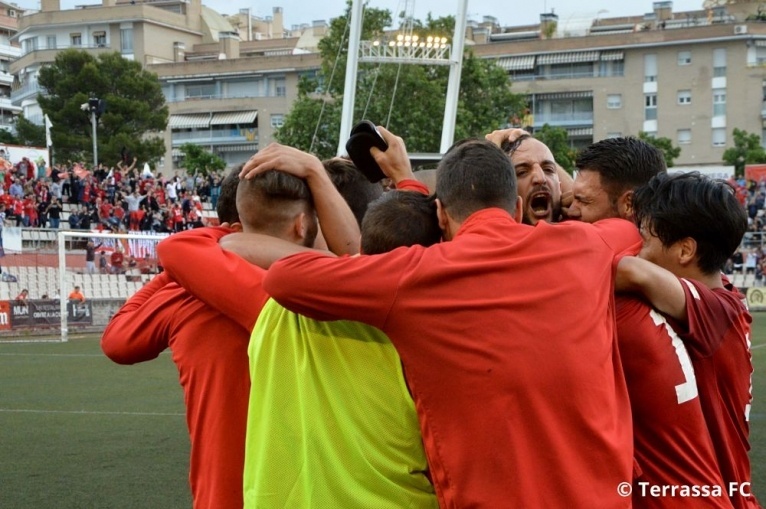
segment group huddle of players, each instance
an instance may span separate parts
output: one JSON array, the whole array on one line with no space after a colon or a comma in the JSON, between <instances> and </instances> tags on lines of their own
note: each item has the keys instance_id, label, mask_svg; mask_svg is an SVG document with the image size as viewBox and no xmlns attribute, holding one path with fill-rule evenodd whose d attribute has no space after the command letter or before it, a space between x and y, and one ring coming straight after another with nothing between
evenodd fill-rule
<instances>
[{"instance_id":1,"label":"group huddle of players","mask_svg":"<svg viewBox=\"0 0 766 509\"><path fill-rule=\"evenodd\" d=\"M364 179L348 160L324 161L289 147L271 144L225 178L218 204L221 227L184 231L165 239L157 249L164 271L132 297L114 317L101 338L103 351L118 364L147 361L170 347L184 390L192 449L190 478L195 508L278 508L297 507L380 508L700 508L759 508L750 486L748 422L751 400L750 316L739 293L719 271L747 230L747 216L727 184L695 174L668 175L661 152L633 137L596 142L578 155L576 180L561 169L544 143L514 129L456 143L439 162L434 181L412 173L403 140L380 127L389 150L370 149L374 159L396 187L388 192Z\"/></svg>"}]
</instances>

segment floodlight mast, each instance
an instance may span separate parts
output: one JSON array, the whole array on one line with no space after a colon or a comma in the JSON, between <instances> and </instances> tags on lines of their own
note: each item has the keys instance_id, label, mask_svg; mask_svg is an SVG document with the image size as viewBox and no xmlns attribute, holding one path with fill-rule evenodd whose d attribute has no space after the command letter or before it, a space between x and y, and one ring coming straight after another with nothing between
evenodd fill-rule
<instances>
[{"instance_id":1,"label":"floodlight mast","mask_svg":"<svg viewBox=\"0 0 766 509\"><path fill-rule=\"evenodd\" d=\"M453 143L464 47L468 0L459 0L454 34L451 48L442 41L437 50L432 51L423 44L412 44L411 40L405 41L403 46L400 42L387 44L376 41L363 41L360 53L360 40L363 17L363 0L353 0L350 21L350 32L339 140L337 156L345 154L345 144L350 134L353 118L358 65L359 61L367 62L411 64L416 65L449 65L450 69L444 114L440 151L442 155Z\"/></svg>"}]
</instances>

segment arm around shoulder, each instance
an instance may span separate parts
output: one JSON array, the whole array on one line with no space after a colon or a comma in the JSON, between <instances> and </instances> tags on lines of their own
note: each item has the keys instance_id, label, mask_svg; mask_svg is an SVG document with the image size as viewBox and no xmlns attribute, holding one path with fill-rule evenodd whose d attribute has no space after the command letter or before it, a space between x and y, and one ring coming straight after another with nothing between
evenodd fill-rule
<instances>
[{"instance_id":1,"label":"arm around shoulder","mask_svg":"<svg viewBox=\"0 0 766 509\"><path fill-rule=\"evenodd\" d=\"M616 291L632 292L641 294L649 301L652 306L662 313L675 319L684 324L688 323L688 318L686 304L686 295L681 281L672 273L663 268L658 266L651 262L632 256L625 256L618 262L615 286Z\"/></svg>"}]
</instances>

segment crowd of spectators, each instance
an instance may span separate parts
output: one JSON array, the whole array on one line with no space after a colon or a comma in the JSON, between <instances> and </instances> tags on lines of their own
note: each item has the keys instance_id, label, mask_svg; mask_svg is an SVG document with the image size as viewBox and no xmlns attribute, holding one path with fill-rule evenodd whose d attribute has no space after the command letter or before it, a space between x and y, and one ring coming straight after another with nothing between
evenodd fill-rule
<instances>
[{"instance_id":1,"label":"crowd of spectators","mask_svg":"<svg viewBox=\"0 0 766 509\"><path fill-rule=\"evenodd\" d=\"M25 158L15 163L3 158L4 153L0 153L0 211L6 224L25 227L82 230L99 230L115 232L142 231L165 233L203 226L203 202L209 202L215 210L223 176L220 172L205 176L182 176L177 172L173 177L164 177L160 172L156 176L146 169L139 171L134 158L130 165L122 161L111 167L101 164L94 169L80 163L57 164L47 170ZM65 219L64 204L68 204L68 215Z\"/></svg>"},{"instance_id":2,"label":"crowd of spectators","mask_svg":"<svg viewBox=\"0 0 766 509\"><path fill-rule=\"evenodd\" d=\"M735 189L739 202L746 208L748 217L748 230L743 239L741 246L727 262L724 268L725 274L736 274L755 275L755 286L763 286L763 275L766 270L766 257L764 257L764 245L766 245L766 180L755 181L751 180L740 179L729 181Z\"/></svg>"}]
</instances>

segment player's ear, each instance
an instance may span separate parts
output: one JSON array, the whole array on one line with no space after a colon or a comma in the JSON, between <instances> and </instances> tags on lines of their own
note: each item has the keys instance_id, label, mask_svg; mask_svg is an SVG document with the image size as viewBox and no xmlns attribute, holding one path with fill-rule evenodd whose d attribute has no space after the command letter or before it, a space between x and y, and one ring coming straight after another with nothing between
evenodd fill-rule
<instances>
[{"instance_id":1,"label":"player's ear","mask_svg":"<svg viewBox=\"0 0 766 509\"><path fill-rule=\"evenodd\" d=\"M678 263L683 266L687 266L696 262L697 258L697 241L691 237L687 237L676 242L675 245L677 252Z\"/></svg>"},{"instance_id":2,"label":"player's ear","mask_svg":"<svg viewBox=\"0 0 766 509\"><path fill-rule=\"evenodd\" d=\"M631 220L633 219L633 206L634 190L629 190L622 193L618 199L617 204L618 213L619 217L624 219Z\"/></svg>"},{"instance_id":3,"label":"player's ear","mask_svg":"<svg viewBox=\"0 0 766 509\"><path fill-rule=\"evenodd\" d=\"M521 223L523 219L523 199L521 196L517 196L516 205L512 217L516 222ZM558 218L553 218L556 219Z\"/></svg>"}]
</instances>

